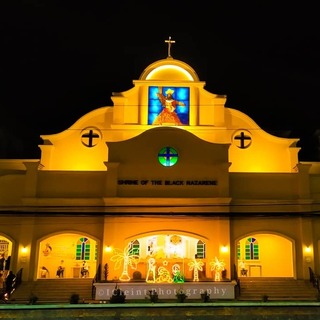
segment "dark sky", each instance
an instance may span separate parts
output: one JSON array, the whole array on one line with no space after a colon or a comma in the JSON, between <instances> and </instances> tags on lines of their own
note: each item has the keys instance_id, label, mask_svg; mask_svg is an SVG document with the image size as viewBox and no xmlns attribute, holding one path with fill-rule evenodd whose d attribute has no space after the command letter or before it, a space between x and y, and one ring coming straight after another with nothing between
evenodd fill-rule
<instances>
[{"instance_id":1,"label":"dark sky","mask_svg":"<svg viewBox=\"0 0 320 320\"><path fill-rule=\"evenodd\" d=\"M167 47L164 41L170 36L177 42L172 47L172 56L191 65L206 84L205 89L213 93L227 95L227 106L247 113L261 127L269 132L301 139L300 161L320 160L317 150L319 142L314 133L320 128L318 95L320 91L319 61L320 57L318 9L307 2L285 6L281 1L253 1L249 2L205 1L188 2L184 1L126 1L114 0L94 1L2 0L0 4L1 55L0 142L0 158L40 158L40 135L57 133L70 127L79 117L96 108L112 104L110 98L113 92L125 91L133 87L132 80L136 80L148 65L158 59L167 58Z\"/></svg>"}]
</instances>

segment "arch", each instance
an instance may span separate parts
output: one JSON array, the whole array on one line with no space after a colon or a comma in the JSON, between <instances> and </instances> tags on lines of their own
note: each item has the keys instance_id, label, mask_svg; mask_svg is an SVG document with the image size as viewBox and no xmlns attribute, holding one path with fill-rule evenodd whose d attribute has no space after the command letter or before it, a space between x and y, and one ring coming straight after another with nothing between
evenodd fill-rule
<instances>
[{"instance_id":1,"label":"arch","mask_svg":"<svg viewBox=\"0 0 320 320\"><path fill-rule=\"evenodd\" d=\"M234 247L234 262L239 276L260 277L296 277L295 258L295 240L281 233L269 231L258 231L245 234L235 240ZM254 247L247 245L253 243L254 238L256 244L254 248L255 252L248 252Z\"/></svg>"},{"instance_id":2,"label":"arch","mask_svg":"<svg viewBox=\"0 0 320 320\"><path fill-rule=\"evenodd\" d=\"M94 278L99 259L98 255L100 246L100 241L91 235L84 232L66 230L66 231L49 234L37 240L37 253L34 278L55 278L59 277L72 278L79 278L82 261L85 260L88 264L91 271L90 276ZM82 244L84 239L88 239L85 248ZM63 273L58 273L58 270L63 270Z\"/></svg>"},{"instance_id":3,"label":"arch","mask_svg":"<svg viewBox=\"0 0 320 320\"><path fill-rule=\"evenodd\" d=\"M202 250L204 250L206 241L207 239L198 235L191 233L185 232L181 232L178 230L158 230L153 232L142 233L138 235L134 235L126 239L128 243L136 241L140 242L139 243L139 248L140 256L151 256L156 255L161 258L169 258L172 256L180 256L186 258L195 258L197 255L199 249L198 245L200 240L202 244ZM173 236L182 238L175 243L171 241ZM203 251L201 256L205 256L205 252ZM142 249L145 248L145 251Z\"/></svg>"},{"instance_id":4,"label":"arch","mask_svg":"<svg viewBox=\"0 0 320 320\"><path fill-rule=\"evenodd\" d=\"M168 274L172 274L172 270L178 266L181 273L184 277L191 280L193 276L193 272L189 267L188 263L197 259L206 260L206 243L208 239L198 234L175 229L160 229L147 232L138 233L125 238L124 246L129 248L128 256L134 253L138 259L136 268L131 269L126 267L125 272L128 279L134 278L134 272L139 271L143 279L150 281L149 277L150 267L150 260L154 261L153 266L158 270L166 270ZM122 279L121 268L117 268L112 262L119 258L125 248L114 248L114 254L111 253L110 260L110 270L115 278ZM206 271L204 267L199 276L205 278ZM152 278L155 278L155 271L153 271ZM125 262L124 256L123 254L123 262Z\"/></svg>"},{"instance_id":5,"label":"arch","mask_svg":"<svg viewBox=\"0 0 320 320\"><path fill-rule=\"evenodd\" d=\"M180 229L158 229L150 231L138 233L134 234L129 237L128 236L125 240L127 241L144 236L150 235L154 235L160 233L178 233L182 235L193 237L196 237L202 240L203 241L208 241L208 238L198 233L187 231Z\"/></svg>"},{"instance_id":6,"label":"arch","mask_svg":"<svg viewBox=\"0 0 320 320\"><path fill-rule=\"evenodd\" d=\"M176 80L185 81L199 81L199 77L195 71L191 66L184 62L176 59L162 59L155 62L146 67L140 76L139 80L173 80L178 81Z\"/></svg>"}]
</instances>

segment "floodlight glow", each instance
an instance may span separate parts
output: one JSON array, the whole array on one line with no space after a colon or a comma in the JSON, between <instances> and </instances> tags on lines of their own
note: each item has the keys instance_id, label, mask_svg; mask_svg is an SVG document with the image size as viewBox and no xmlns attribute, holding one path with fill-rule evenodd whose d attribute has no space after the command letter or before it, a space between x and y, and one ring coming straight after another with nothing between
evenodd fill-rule
<instances>
[{"instance_id":1,"label":"floodlight glow","mask_svg":"<svg viewBox=\"0 0 320 320\"><path fill-rule=\"evenodd\" d=\"M163 65L165 66L160 66L151 71L146 78L146 80L148 80L153 79L156 73L165 72L171 72L169 71L179 72L185 76L188 80L193 81L193 78L189 72L188 72L184 69L178 66L172 65Z\"/></svg>"}]
</instances>

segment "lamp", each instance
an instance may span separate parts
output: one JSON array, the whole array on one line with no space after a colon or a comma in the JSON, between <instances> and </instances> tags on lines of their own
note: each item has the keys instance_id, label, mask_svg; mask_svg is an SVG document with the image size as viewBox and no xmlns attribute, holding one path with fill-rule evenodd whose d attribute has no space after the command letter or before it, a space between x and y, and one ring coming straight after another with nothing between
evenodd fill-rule
<instances>
[{"instance_id":1,"label":"lamp","mask_svg":"<svg viewBox=\"0 0 320 320\"><path fill-rule=\"evenodd\" d=\"M26 247L22 247L21 250L22 255L26 255L28 251L28 248Z\"/></svg>"},{"instance_id":2,"label":"lamp","mask_svg":"<svg viewBox=\"0 0 320 320\"><path fill-rule=\"evenodd\" d=\"M110 246L106 246L105 248L105 252L109 253L112 252L112 247Z\"/></svg>"},{"instance_id":3,"label":"lamp","mask_svg":"<svg viewBox=\"0 0 320 320\"><path fill-rule=\"evenodd\" d=\"M305 252L308 253L312 252L311 251L311 247L310 246L306 246L305 248Z\"/></svg>"},{"instance_id":4,"label":"lamp","mask_svg":"<svg viewBox=\"0 0 320 320\"><path fill-rule=\"evenodd\" d=\"M20 250L21 252L21 256L20 258L22 263L26 263L27 261L28 247L24 246L23 247L22 246Z\"/></svg>"},{"instance_id":5,"label":"lamp","mask_svg":"<svg viewBox=\"0 0 320 320\"><path fill-rule=\"evenodd\" d=\"M221 247L221 252L226 253L228 252L228 246L224 246L226 245L222 246Z\"/></svg>"}]
</instances>

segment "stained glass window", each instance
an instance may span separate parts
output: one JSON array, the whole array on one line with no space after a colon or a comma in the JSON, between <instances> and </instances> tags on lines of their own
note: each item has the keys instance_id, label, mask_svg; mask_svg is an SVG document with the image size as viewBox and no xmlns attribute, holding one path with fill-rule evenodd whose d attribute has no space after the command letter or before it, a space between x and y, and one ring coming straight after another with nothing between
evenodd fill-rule
<instances>
[{"instance_id":1,"label":"stained glass window","mask_svg":"<svg viewBox=\"0 0 320 320\"><path fill-rule=\"evenodd\" d=\"M148 107L148 125L189 125L189 111L190 91L188 87L167 87L149 86Z\"/></svg>"},{"instance_id":2,"label":"stained glass window","mask_svg":"<svg viewBox=\"0 0 320 320\"><path fill-rule=\"evenodd\" d=\"M258 242L255 238L251 237L246 240L245 249L245 259L248 260L258 260L259 258L259 246Z\"/></svg>"},{"instance_id":3,"label":"stained glass window","mask_svg":"<svg viewBox=\"0 0 320 320\"><path fill-rule=\"evenodd\" d=\"M197 243L197 255L196 253L197 258L202 259L204 259L206 255L206 251L205 244L202 240L199 240Z\"/></svg>"},{"instance_id":4,"label":"stained glass window","mask_svg":"<svg viewBox=\"0 0 320 320\"><path fill-rule=\"evenodd\" d=\"M166 167L175 165L177 163L178 159L178 154L177 152L174 148L170 147L163 147L158 154L158 160L160 164Z\"/></svg>"},{"instance_id":5,"label":"stained glass window","mask_svg":"<svg viewBox=\"0 0 320 320\"><path fill-rule=\"evenodd\" d=\"M238 242L237 245L237 257L239 261L241 258L241 249L240 242Z\"/></svg>"},{"instance_id":6,"label":"stained glass window","mask_svg":"<svg viewBox=\"0 0 320 320\"><path fill-rule=\"evenodd\" d=\"M129 255L135 255L139 256L140 254L140 244L138 240L135 240L131 242L129 246Z\"/></svg>"},{"instance_id":7,"label":"stained glass window","mask_svg":"<svg viewBox=\"0 0 320 320\"><path fill-rule=\"evenodd\" d=\"M76 247L76 260L90 260L90 241L89 239L85 237L81 237L77 242Z\"/></svg>"}]
</instances>

